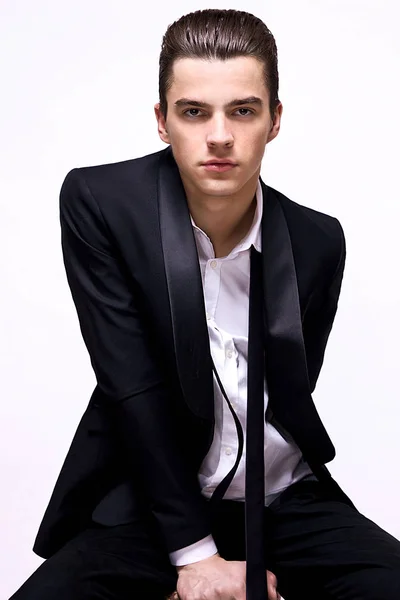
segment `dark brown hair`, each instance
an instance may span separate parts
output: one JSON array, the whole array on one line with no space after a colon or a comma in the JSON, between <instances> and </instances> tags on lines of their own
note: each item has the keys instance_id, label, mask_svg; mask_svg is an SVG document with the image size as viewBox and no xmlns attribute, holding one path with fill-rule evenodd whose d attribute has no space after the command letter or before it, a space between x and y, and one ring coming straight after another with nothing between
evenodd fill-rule
<instances>
[{"instance_id":1,"label":"dark brown hair","mask_svg":"<svg viewBox=\"0 0 400 600\"><path fill-rule=\"evenodd\" d=\"M183 16L169 26L163 38L159 62L159 87L160 109L165 118L167 114L167 105L166 94L172 84L172 73L174 61L181 58L193 58L225 60L240 56L251 56L263 63L266 86L269 92L270 101L269 106L272 117L279 102L278 94L279 80L277 61L277 50L274 37L263 21L248 12L233 10L206 9L196 11Z\"/></svg>"}]
</instances>

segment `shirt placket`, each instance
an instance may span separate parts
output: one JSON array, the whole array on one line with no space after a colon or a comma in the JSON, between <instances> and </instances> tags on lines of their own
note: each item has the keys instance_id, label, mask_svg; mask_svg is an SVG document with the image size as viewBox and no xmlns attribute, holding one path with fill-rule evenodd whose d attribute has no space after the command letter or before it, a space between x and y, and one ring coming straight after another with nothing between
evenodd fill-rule
<instances>
[{"instance_id":1,"label":"shirt placket","mask_svg":"<svg viewBox=\"0 0 400 600\"><path fill-rule=\"evenodd\" d=\"M215 318L215 314L220 286L221 266L221 261L215 259L211 259L206 261L204 281L204 290L206 313L207 320L213 319Z\"/></svg>"},{"instance_id":2,"label":"shirt placket","mask_svg":"<svg viewBox=\"0 0 400 600\"><path fill-rule=\"evenodd\" d=\"M231 470L236 460L238 449L238 439L236 425L233 417L225 398L223 404L223 426L221 442L221 461L219 467L221 470L220 474L222 478ZM237 359L237 354L232 337L223 334L224 344L224 366L222 380L225 391L234 411L237 413L238 405L238 396Z\"/></svg>"},{"instance_id":3,"label":"shirt placket","mask_svg":"<svg viewBox=\"0 0 400 600\"><path fill-rule=\"evenodd\" d=\"M228 398L234 410L236 411L238 398L237 357L237 353L232 337L219 329L214 320L221 282L223 261L216 259L207 260L205 272L205 290L208 325L214 329L214 341L211 347L213 360ZM237 456L238 446L237 432L235 422L228 405L221 391L218 398L222 404L223 423L221 440L220 457L217 469L210 483L212 487L214 481L221 481L233 467ZM214 343L216 338L218 338L218 344Z\"/></svg>"}]
</instances>

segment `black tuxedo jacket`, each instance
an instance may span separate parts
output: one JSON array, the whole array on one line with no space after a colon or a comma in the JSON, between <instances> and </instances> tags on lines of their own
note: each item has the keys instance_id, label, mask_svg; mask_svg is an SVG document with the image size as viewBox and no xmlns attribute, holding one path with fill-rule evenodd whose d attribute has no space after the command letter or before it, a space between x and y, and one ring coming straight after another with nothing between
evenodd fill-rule
<instances>
[{"instance_id":1,"label":"black tuxedo jacket","mask_svg":"<svg viewBox=\"0 0 400 600\"><path fill-rule=\"evenodd\" d=\"M184 188L170 147L162 151L125 162L71 170L64 181L60 196L60 214L64 262L84 341L87 346L97 383L75 435L36 538L34 552L47 558L92 520L109 526L133 521L149 510L158 524L169 552L188 545L210 534L209 508L200 491L196 473L210 446L214 427L212 369L198 258ZM283 434L293 437L317 476L336 486L324 464L332 460L336 452L318 415L312 397L337 307L345 260L345 240L338 220L295 203L261 181L264 201L262 235L265 318L264 336L269 400L267 418L271 418Z\"/></svg>"}]
</instances>

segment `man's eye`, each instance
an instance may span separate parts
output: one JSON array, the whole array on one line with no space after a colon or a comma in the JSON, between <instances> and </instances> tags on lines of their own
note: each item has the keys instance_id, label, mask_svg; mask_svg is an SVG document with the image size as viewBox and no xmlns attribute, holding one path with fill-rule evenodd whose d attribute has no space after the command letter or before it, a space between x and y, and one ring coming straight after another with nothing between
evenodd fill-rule
<instances>
[{"instance_id":1,"label":"man's eye","mask_svg":"<svg viewBox=\"0 0 400 600\"><path fill-rule=\"evenodd\" d=\"M183 114L190 117L191 118L199 116L198 114L192 114L195 113L199 113L200 111L200 109L192 108L185 110Z\"/></svg>"},{"instance_id":2,"label":"man's eye","mask_svg":"<svg viewBox=\"0 0 400 600\"><path fill-rule=\"evenodd\" d=\"M247 108L239 108L238 111L245 111L245 114L241 113L241 116L248 116L250 114L254 114L253 111Z\"/></svg>"}]
</instances>

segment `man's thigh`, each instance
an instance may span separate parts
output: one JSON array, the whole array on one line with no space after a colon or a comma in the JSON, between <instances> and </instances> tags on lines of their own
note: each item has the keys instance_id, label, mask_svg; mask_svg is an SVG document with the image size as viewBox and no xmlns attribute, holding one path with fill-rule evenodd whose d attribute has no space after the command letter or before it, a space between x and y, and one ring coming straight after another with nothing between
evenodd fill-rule
<instances>
[{"instance_id":1,"label":"man's thigh","mask_svg":"<svg viewBox=\"0 0 400 600\"><path fill-rule=\"evenodd\" d=\"M266 531L268 550L268 566L276 574L281 593L288 600L298 600L304 598L311 600L337 599L344 600L398 600L400 596L400 542L380 528L356 510L328 493L319 482L309 481L297 485L297 492L283 502L271 505L266 511Z\"/></svg>"},{"instance_id":2,"label":"man's thigh","mask_svg":"<svg viewBox=\"0 0 400 600\"><path fill-rule=\"evenodd\" d=\"M169 593L175 590L176 570L170 564L167 552L152 527L145 523L135 523L114 527L106 527L96 526L83 532L54 555L43 563L13 596L9 600L137 600L161 600Z\"/></svg>"}]
</instances>

